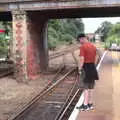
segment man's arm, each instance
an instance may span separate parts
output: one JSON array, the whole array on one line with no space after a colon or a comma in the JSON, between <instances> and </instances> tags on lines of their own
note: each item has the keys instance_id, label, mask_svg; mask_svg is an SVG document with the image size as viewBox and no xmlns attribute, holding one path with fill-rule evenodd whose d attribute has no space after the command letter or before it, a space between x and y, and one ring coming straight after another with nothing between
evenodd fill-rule
<instances>
[{"instance_id":1,"label":"man's arm","mask_svg":"<svg viewBox=\"0 0 120 120\"><path fill-rule=\"evenodd\" d=\"M80 56L80 61L78 62L79 64L78 63L79 70L81 70L83 66L84 62L84 56Z\"/></svg>"},{"instance_id":2,"label":"man's arm","mask_svg":"<svg viewBox=\"0 0 120 120\"><path fill-rule=\"evenodd\" d=\"M78 57L79 59L78 60L74 53L73 51L72 54L72 55L75 61L77 66L78 66L79 69L82 69L84 62L84 57L82 56L80 56L80 59L78 55Z\"/></svg>"},{"instance_id":3,"label":"man's arm","mask_svg":"<svg viewBox=\"0 0 120 120\"><path fill-rule=\"evenodd\" d=\"M96 51L96 66L98 64L101 58L101 53L100 49L97 48Z\"/></svg>"}]
</instances>

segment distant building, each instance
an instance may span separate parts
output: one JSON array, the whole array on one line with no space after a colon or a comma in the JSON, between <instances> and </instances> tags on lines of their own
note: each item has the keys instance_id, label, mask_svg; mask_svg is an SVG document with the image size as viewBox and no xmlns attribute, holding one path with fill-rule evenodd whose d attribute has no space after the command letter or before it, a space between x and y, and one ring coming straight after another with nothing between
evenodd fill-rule
<instances>
[{"instance_id":1,"label":"distant building","mask_svg":"<svg viewBox=\"0 0 120 120\"><path fill-rule=\"evenodd\" d=\"M100 35L99 34L95 34L95 38L96 40L100 40Z\"/></svg>"},{"instance_id":2,"label":"distant building","mask_svg":"<svg viewBox=\"0 0 120 120\"><path fill-rule=\"evenodd\" d=\"M101 37L102 35L101 34L91 33L87 33L86 35L89 39L89 40L94 41L98 42L96 41L101 41Z\"/></svg>"},{"instance_id":3,"label":"distant building","mask_svg":"<svg viewBox=\"0 0 120 120\"><path fill-rule=\"evenodd\" d=\"M93 39L95 37L95 33L87 33L86 35L89 39Z\"/></svg>"}]
</instances>

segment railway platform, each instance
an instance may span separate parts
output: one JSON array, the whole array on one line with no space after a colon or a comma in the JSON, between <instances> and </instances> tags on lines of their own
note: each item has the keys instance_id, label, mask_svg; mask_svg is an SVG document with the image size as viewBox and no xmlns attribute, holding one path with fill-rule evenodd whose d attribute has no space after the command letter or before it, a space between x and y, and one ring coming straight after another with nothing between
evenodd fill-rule
<instances>
[{"instance_id":1,"label":"railway platform","mask_svg":"<svg viewBox=\"0 0 120 120\"><path fill-rule=\"evenodd\" d=\"M119 56L119 52L108 52L104 58L104 59L101 65L99 72L100 80L96 82L96 86L94 90L94 96L93 94L94 104L94 110L86 111L79 112L75 120L120 120L120 87L120 71Z\"/></svg>"}]
</instances>

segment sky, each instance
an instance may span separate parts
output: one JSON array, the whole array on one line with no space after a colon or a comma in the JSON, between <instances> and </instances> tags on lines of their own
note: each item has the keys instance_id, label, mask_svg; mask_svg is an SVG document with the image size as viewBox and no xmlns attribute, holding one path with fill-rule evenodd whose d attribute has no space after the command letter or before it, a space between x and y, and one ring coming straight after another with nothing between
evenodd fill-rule
<instances>
[{"instance_id":1,"label":"sky","mask_svg":"<svg viewBox=\"0 0 120 120\"><path fill-rule=\"evenodd\" d=\"M115 22L120 22L120 17L105 17L103 18L82 18L83 22L85 25L85 33L92 33L96 32L94 31L98 29L97 28L101 25L102 22L107 21L111 22L113 24L117 23Z\"/></svg>"}]
</instances>

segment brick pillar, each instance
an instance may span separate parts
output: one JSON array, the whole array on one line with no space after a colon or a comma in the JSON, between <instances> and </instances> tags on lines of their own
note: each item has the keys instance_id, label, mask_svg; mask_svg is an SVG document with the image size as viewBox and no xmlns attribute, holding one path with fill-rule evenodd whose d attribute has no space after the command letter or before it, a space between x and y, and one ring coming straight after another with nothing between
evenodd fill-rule
<instances>
[{"instance_id":1,"label":"brick pillar","mask_svg":"<svg viewBox=\"0 0 120 120\"><path fill-rule=\"evenodd\" d=\"M13 57L15 64L15 75L17 80L22 81L26 81L28 79L27 72L27 21L26 12L24 11L14 11L12 12L13 22Z\"/></svg>"},{"instance_id":2,"label":"brick pillar","mask_svg":"<svg viewBox=\"0 0 120 120\"><path fill-rule=\"evenodd\" d=\"M30 12L29 14L28 12L28 18L29 16L28 23L28 38L27 55L27 62L28 66L27 67L28 71L28 75L31 79L35 79L33 78L36 77L39 73L40 72L46 70L48 66L48 55L47 34L47 19L43 16L41 16L38 12L38 14L34 12Z\"/></svg>"},{"instance_id":3,"label":"brick pillar","mask_svg":"<svg viewBox=\"0 0 120 120\"><path fill-rule=\"evenodd\" d=\"M41 35L40 33L41 37L40 35L39 45L40 57L40 65L41 71L46 71L48 67L48 26L47 21L44 21L41 27Z\"/></svg>"},{"instance_id":4,"label":"brick pillar","mask_svg":"<svg viewBox=\"0 0 120 120\"><path fill-rule=\"evenodd\" d=\"M39 73L42 71L47 69L48 65L48 56L47 37L47 19L45 19L45 17L35 12L27 12L27 13L23 11L13 11L13 39L14 37L13 43L13 47L14 59L16 66L16 74L17 78L21 80L34 79L37 77L39 77Z\"/></svg>"}]
</instances>

